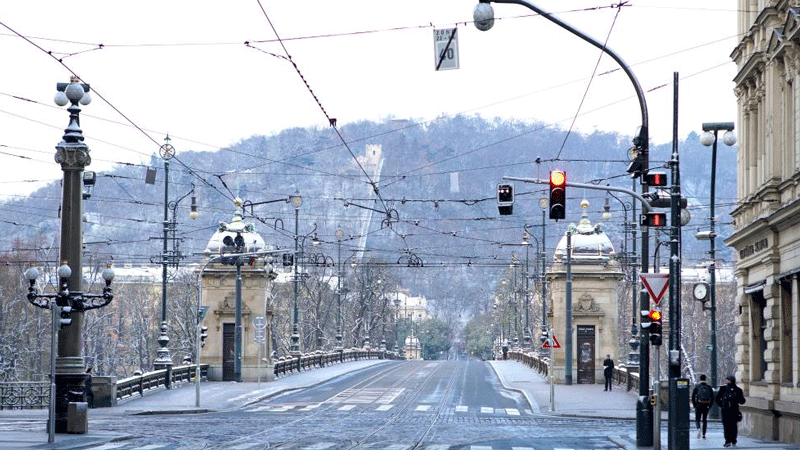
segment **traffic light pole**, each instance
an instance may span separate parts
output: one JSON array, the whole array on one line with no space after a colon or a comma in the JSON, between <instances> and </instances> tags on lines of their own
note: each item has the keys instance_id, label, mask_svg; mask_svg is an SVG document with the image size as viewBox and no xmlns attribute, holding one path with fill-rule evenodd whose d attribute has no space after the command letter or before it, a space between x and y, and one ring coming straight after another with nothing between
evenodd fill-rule
<instances>
[{"instance_id":1,"label":"traffic light pole","mask_svg":"<svg viewBox=\"0 0 800 450\"><path fill-rule=\"evenodd\" d=\"M673 142L673 148L672 157L669 163L671 171L670 244L669 297L669 304L670 316L668 372L669 376L669 413L668 444L670 450L689 450L689 426L688 403L689 398L687 380L681 380L681 354L680 350L681 334L681 298L680 293L681 271L680 245L681 241L681 229L680 206L681 197L677 124L678 120L678 86L679 80L678 73L674 71L673 78L674 91Z\"/></svg>"},{"instance_id":2,"label":"traffic light pole","mask_svg":"<svg viewBox=\"0 0 800 450\"><path fill-rule=\"evenodd\" d=\"M648 401L648 396L650 387L649 374L649 333L645 327L640 332L640 340L639 349L640 353L639 368L639 396L637 402L637 446L652 446L652 434L653 428L652 408ZM620 192L631 196L639 201L642 206L642 213L653 212L653 208L644 196L628 189L609 186L602 186L566 181L566 186L610 192ZM647 226L643 226L641 231L642 239L642 262L641 273L647 273L649 269L649 234ZM550 185L550 180L505 176L501 179L529 183ZM649 310L649 294L643 288L640 293L640 311ZM643 191L646 191L646 185L643 185Z\"/></svg>"}]
</instances>

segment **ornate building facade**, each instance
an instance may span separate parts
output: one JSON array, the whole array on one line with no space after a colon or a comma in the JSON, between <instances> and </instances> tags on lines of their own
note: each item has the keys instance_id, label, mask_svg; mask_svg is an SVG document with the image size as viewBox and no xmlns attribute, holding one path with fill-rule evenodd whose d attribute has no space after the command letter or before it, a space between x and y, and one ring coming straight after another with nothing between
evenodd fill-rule
<instances>
[{"instance_id":1,"label":"ornate building facade","mask_svg":"<svg viewBox=\"0 0 800 450\"><path fill-rule=\"evenodd\" d=\"M603 380L603 361L609 353L614 361L619 361L617 338L619 333L618 314L618 290L624 275L620 268L613 245L599 224L592 225L586 213L588 203L585 199L581 204L584 209L583 217L577 225L570 223L571 243L572 306L570 313L572 317L572 381L577 384L592 384ZM553 263L546 274L550 289L551 300L548 306L548 323L553 327L555 337L561 346L554 353L553 369L556 382L563 383L565 379L565 339L567 316L566 304L567 238L565 233L555 249Z\"/></svg>"},{"instance_id":2,"label":"ornate building facade","mask_svg":"<svg viewBox=\"0 0 800 450\"><path fill-rule=\"evenodd\" d=\"M737 261L735 273L738 285L737 302L739 306L736 361L738 379L746 397L741 428L743 433L761 438L800 443L800 286L797 281L800 270L800 3L796 0L738 0L738 30L742 39L731 55L738 69L734 82L738 103L738 125L740 140L738 159L738 203L733 212L734 232L725 242L736 249Z\"/></svg>"},{"instance_id":3,"label":"ornate building facade","mask_svg":"<svg viewBox=\"0 0 800 450\"><path fill-rule=\"evenodd\" d=\"M202 275L201 304L209 308L202 324L208 328L205 346L201 352L201 362L209 364L209 378L216 381L234 381L235 355L236 270L234 266L213 262L206 265ZM256 317L262 316L265 328L260 334L264 336L271 336L272 310L270 295L272 277L265 272L264 265L257 263L251 266L246 264L241 267L242 283L241 297L242 307L242 350L241 373L242 381L270 380L274 378L271 343L268 338L256 343ZM232 252L223 241L227 237L235 238L239 234L244 240L244 252L254 252L266 249L264 241L251 224L245 224L238 209L230 223L221 222L218 229L211 237L205 251L208 256Z\"/></svg>"}]
</instances>

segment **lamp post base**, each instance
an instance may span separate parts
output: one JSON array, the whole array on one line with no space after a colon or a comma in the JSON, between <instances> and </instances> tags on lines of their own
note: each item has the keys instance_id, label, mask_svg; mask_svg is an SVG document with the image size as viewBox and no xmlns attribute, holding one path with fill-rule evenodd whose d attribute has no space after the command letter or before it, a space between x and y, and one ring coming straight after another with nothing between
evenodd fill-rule
<instances>
[{"instance_id":1,"label":"lamp post base","mask_svg":"<svg viewBox=\"0 0 800 450\"><path fill-rule=\"evenodd\" d=\"M55 433L69 433L78 427L70 427L70 418L68 414L69 404L75 402L86 402L85 393L85 382L88 377L87 373L56 373L55 378L56 392L55 415Z\"/></svg>"}]
</instances>

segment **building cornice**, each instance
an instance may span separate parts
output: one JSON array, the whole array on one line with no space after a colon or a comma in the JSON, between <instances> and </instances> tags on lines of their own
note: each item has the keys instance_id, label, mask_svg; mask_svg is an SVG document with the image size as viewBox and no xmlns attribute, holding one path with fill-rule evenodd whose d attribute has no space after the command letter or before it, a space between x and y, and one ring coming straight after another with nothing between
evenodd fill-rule
<instances>
[{"instance_id":1,"label":"building cornice","mask_svg":"<svg viewBox=\"0 0 800 450\"><path fill-rule=\"evenodd\" d=\"M748 60L743 64L733 80L737 86L743 84L744 81L752 77L756 76L761 72L763 72L767 59L766 53L762 51L755 51L750 56Z\"/></svg>"}]
</instances>

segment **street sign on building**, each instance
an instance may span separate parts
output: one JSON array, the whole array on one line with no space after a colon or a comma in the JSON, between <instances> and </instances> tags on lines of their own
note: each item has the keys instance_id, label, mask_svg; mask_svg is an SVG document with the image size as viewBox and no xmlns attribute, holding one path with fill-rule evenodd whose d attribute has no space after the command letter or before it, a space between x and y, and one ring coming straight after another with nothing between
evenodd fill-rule
<instances>
[{"instance_id":1,"label":"street sign on building","mask_svg":"<svg viewBox=\"0 0 800 450\"><path fill-rule=\"evenodd\" d=\"M456 32L458 28L450 29L433 29L434 42L435 64L435 70L450 70L459 68L459 58Z\"/></svg>"}]
</instances>

